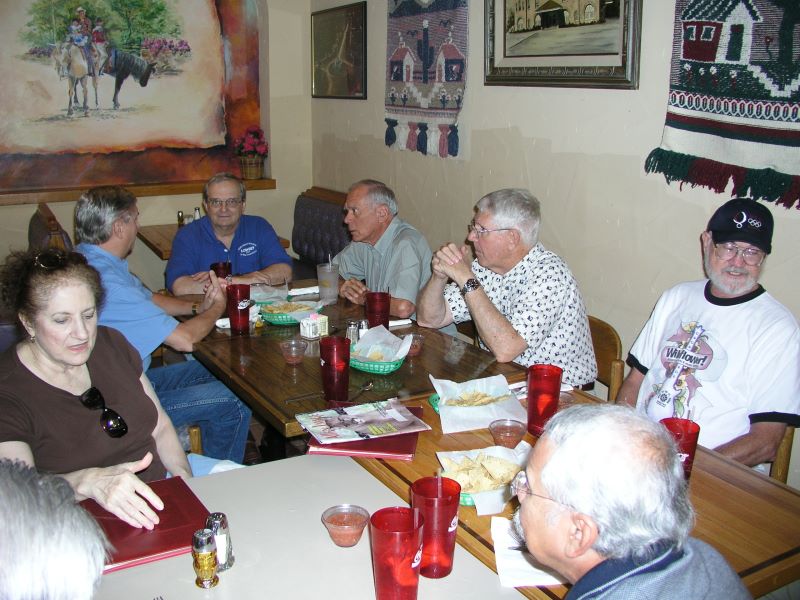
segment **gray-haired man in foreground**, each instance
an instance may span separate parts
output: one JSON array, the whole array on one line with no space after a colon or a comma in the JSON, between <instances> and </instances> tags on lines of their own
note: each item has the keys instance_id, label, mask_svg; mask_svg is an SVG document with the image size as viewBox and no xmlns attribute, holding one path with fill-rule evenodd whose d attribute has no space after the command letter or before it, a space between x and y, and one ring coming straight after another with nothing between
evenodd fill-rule
<instances>
[{"instance_id":1,"label":"gray-haired man in foreground","mask_svg":"<svg viewBox=\"0 0 800 600\"><path fill-rule=\"evenodd\" d=\"M513 524L524 537L528 550L538 561L562 574L573 585L566 599L589 598L662 598L738 600L752 597L718 551L689 535L694 523L694 513L675 446L664 427L627 407L606 405L575 405L552 417L532 452L525 470L512 483L521 504Z\"/></svg>"}]
</instances>

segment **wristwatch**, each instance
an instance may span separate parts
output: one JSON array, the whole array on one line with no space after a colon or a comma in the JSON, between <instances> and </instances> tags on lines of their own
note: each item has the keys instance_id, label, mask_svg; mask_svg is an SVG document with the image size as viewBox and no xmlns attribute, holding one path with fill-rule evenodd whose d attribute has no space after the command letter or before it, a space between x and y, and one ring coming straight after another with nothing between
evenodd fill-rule
<instances>
[{"instance_id":1,"label":"wristwatch","mask_svg":"<svg viewBox=\"0 0 800 600\"><path fill-rule=\"evenodd\" d=\"M470 292L478 289L482 287L480 282L474 278L469 278L465 283L461 290L461 294L465 295Z\"/></svg>"},{"instance_id":2,"label":"wristwatch","mask_svg":"<svg viewBox=\"0 0 800 600\"><path fill-rule=\"evenodd\" d=\"M192 311L192 315L194 316L198 315L199 311L200 303L198 302L193 302L191 309Z\"/></svg>"}]
</instances>

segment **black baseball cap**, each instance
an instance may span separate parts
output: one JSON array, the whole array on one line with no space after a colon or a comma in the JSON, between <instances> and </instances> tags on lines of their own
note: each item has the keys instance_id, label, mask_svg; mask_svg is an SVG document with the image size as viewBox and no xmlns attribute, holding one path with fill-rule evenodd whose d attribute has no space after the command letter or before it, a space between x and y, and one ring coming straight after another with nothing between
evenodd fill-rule
<instances>
[{"instance_id":1,"label":"black baseball cap","mask_svg":"<svg viewBox=\"0 0 800 600\"><path fill-rule=\"evenodd\" d=\"M711 233L714 244L735 241L739 241L751 244L770 254L774 223L773 217L769 209L764 205L750 198L736 198L727 202L717 209L709 221L706 229Z\"/></svg>"}]
</instances>

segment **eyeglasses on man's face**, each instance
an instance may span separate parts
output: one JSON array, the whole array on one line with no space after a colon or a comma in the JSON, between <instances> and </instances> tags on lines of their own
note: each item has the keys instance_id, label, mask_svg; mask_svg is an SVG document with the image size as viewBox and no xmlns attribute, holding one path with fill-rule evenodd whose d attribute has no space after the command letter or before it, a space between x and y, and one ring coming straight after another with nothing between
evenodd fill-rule
<instances>
[{"instance_id":1,"label":"eyeglasses on man's face","mask_svg":"<svg viewBox=\"0 0 800 600\"><path fill-rule=\"evenodd\" d=\"M208 205L214 208L219 208L223 206L223 205L228 208L234 208L239 206L245 201L239 198L231 198L223 199L211 198L206 201Z\"/></svg>"},{"instance_id":2,"label":"eyeglasses on man's face","mask_svg":"<svg viewBox=\"0 0 800 600\"><path fill-rule=\"evenodd\" d=\"M520 470L511 482L510 486L511 486L512 493L518 497L520 503L524 500L526 496L532 496L548 500L562 506L569 507L549 497L535 493L534 493L530 487L525 470Z\"/></svg>"},{"instance_id":3,"label":"eyeglasses on man's face","mask_svg":"<svg viewBox=\"0 0 800 600\"><path fill-rule=\"evenodd\" d=\"M104 398L100 390L95 387L91 387L80 396L80 400L83 406L91 410L102 410L100 419L101 425L106 434L113 438L118 438L124 436L128 431L128 426L122 417L114 410L106 407Z\"/></svg>"},{"instance_id":4,"label":"eyeglasses on man's face","mask_svg":"<svg viewBox=\"0 0 800 600\"><path fill-rule=\"evenodd\" d=\"M468 225L469 232L473 234L477 237L481 237L494 232L509 231L514 228L505 228L487 229L478 223L473 219Z\"/></svg>"},{"instance_id":5,"label":"eyeglasses on man's face","mask_svg":"<svg viewBox=\"0 0 800 600\"><path fill-rule=\"evenodd\" d=\"M749 266L761 266L766 255L761 249L752 246L744 248L740 247L733 243L721 243L714 245L714 251L717 258L723 261L728 261L734 259L737 255L741 255L743 262Z\"/></svg>"}]
</instances>

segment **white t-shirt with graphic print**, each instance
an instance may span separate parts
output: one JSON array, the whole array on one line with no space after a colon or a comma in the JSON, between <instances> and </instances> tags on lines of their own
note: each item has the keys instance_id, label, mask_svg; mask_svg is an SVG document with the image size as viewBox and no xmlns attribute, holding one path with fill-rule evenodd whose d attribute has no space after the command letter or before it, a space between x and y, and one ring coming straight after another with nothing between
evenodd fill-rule
<instances>
[{"instance_id":1,"label":"white t-shirt with graphic print","mask_svg":"<svg viewBox=\"0 0 800 600\"><path fill-rule=\"evenodd\" d=\"M751 420L795 423L800 412L800 328L793 315L762 288L736 299L721 299L710 295L708 280L679 284L664 293L630 351L630 358L647 371L638 396L637 406L655 420L675 416L692 419L700 425L699 444L709 448L715 448L749 432Z\"/></svg>"}]
</instances>

